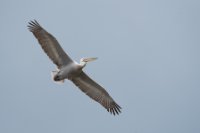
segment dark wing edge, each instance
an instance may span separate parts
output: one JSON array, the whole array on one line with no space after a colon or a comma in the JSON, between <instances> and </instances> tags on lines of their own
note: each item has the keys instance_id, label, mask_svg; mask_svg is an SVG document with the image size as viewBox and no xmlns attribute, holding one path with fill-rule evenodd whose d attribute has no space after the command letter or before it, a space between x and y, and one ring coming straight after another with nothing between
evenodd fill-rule
<instances>
[{"instance_id":1,"label":"dark wing edge","mask_svg":"<svg viewBox=\"0 0 200 133\"><path fill-rule=\"evenodd\" d=\"M107 109L107 111L114 115L117 114L121 113L121 108L112 98L105 89L98 84L94 81L88 76L83 72L80 72L82 73L78 76L72 79L71 79L74 84L78 87L87 95L94 100L100 103L103 107Z\"/></svg>"},{"instance_id":2,"label":"dark wing edge","mask_svg":"<svg viewBox=\"0 0 200 133\"><path fill-rule=\"evenodd\" d=\"M44 51L48 56L58 67L59 68L63 66L69 64L67 63L73 62L69 56L67 55L58 42L54 36L53 36L40 26L40 24L35 20L28 22L29 25L27 26L30 32L32 32L37 39L39 43Z\"/></svg>"}]
</instances>

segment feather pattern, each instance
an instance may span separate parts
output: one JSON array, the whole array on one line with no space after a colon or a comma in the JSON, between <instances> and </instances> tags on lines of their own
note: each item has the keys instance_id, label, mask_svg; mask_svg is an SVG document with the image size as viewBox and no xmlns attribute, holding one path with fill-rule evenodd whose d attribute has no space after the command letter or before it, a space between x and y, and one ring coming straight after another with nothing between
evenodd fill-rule
<instances>
[{"instance_id":1,"label":"feather pattern","mask_svg":"<svg viewBox=\"0 0 200 133\"><path fill-rule=\"evenodd\" d=\"M37 39L42 48L49 57L58 67L59 68L68 64L72 62L72 61L68 55L67 55L59 44L55 37L54 37L49 33L42 28L37 21L30 21L28 27L29 29L34 35Z\"/></svg>"},{"instance_id":2,"label":"feather pattern","mask_svg":"<svg viewBox=\"0 0 200 133\"><path fill-rule=\"evenodd\" d=\"M79 76L73 78L72 81L75 85L79 87L84 93L94 100L100 103L103 107L107 109L108 112L115 115L115 114L119 114L121 111L120 112L121 107L115 102L105 89L98 84L94 81L88 76L83 72L81 72Z\"/></svg>"}]
</instances>

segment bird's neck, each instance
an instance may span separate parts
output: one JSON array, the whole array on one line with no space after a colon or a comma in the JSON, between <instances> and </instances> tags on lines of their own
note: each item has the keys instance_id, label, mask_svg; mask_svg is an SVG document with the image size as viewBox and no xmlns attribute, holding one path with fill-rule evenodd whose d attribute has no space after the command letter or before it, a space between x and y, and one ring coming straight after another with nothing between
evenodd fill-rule
<instances>
[{"instance_id":1,"label":"bird's neck","mask_svg":"<svg viewBox=\"0 0 200 133\"><path fill-rule=\"evenodd\" d=\"M85 67L87 63L83 61L82 62L81 60L79 65L82 67Z\"/></svg>"}]
</instances>

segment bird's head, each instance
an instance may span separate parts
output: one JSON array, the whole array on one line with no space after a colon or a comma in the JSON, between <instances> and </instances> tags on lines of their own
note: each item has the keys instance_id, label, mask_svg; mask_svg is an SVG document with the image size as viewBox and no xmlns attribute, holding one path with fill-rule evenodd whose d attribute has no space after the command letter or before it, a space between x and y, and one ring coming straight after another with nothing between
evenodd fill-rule
<instances>
[{"instance_id":1,"label":"bird's head","mask_svg":"<svg viewBox=\"0 0 200 133\"><path fill-rule=\"evenodd\" d=\"M91 58L81 58L80 61L80 65L84 66L89 62L93 61L97 59L97 57L93 57Z\"/></svg>"}]
</instances>

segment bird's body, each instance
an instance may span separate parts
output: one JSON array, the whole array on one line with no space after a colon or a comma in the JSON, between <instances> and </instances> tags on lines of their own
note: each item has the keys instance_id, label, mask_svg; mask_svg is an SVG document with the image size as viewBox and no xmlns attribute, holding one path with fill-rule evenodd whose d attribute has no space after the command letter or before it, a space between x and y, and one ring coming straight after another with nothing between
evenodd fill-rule
<instances>
[{"instance_id":1,"label":"bird's body","mask_svg":"<svg viewBox=\"0 0 200 133\"><path fill-rule=\"evenodd\" d=\"M103 87L98 84L85 74L82 69L86 66L87 62L89 62L98 59L96 58L82 58L79 63L77 63L70 58L64 51L55 38L41 27L37 21L30 21L28 27L29 29L34 35L38 40L39 43L43 49L52 61L56 64L58 69L55 71L53 71L53 77L54 81L64 81L65 79L69 79L85 93L90 97L101 104L104 107L110 112L115 115L115 114L119 114L121 111L120 112L121 107L116 103L106 91Z\"/></svg>"},{"instance_id":2,"label":"bird's body","mask_svg":"<svg viewBox=\"0 0 200 133\"><path fill-rule=\"evenodd\" d=\"M73 62L72 62L66 66L63 67L58 70L56 75L53 76L55 77L53 77L55 81L61 81L59 80L69 79L69 80L74 78L75 77L79 75L77 74L80 74L84 66L81 65L77 63Z\"/></svg>"}]
</instances>

